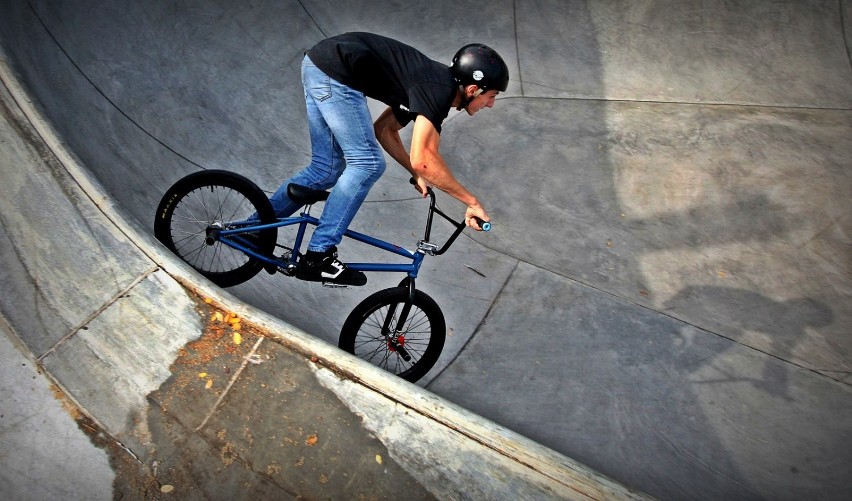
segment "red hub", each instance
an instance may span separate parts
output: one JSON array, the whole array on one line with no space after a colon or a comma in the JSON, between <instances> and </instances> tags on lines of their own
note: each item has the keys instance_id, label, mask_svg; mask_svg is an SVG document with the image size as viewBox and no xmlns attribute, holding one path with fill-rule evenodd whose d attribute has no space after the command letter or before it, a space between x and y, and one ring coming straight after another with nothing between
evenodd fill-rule
<instances>
[{"instance_id":1,"label":"red hub","mask_svg":"<svg viewBox=\"0 0 852 501\"><path fill-rule=\"evenodd\" d=\"M393 340L388 340L388 347L390 351L396 351L396 346L403 347L405 342L405 337L403 336L398 336L396 339L396 343L394 344Z\"/></svg>"}]
</instances>

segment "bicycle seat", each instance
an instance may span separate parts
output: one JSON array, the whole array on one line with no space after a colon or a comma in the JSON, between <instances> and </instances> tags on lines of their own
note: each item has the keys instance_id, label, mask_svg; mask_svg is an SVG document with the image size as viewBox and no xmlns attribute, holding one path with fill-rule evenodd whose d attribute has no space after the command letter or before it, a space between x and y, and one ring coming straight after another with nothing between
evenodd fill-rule
<instances>
[{"instance_id":1,"label":"bicycle seat","mask_svg":"<svg viewBox=\"0 0 852 501\"><path fill-rule=\"evenodd\" d=\"M288 195L291 200L302 205L311 205L317 202L326 200L330 194L328 191L318 190L292 183L288 185Z\"/></svg>"}]
</instances>

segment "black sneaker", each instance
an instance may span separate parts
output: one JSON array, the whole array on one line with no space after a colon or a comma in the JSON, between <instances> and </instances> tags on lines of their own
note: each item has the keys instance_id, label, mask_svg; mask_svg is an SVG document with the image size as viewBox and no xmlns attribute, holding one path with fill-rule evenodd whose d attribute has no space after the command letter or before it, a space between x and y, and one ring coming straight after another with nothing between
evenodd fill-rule
<instances>
[{"instance_id":1,"label":"black sneaker","mask_svg":"<svg viewBox=\"0 0 852 501\"><path fill-rule=\"evenodd\" d=\"M342 285L361 286L367 284L367 278L364 273L350 269L343 263L337 259L337 247L333 247L324 252L307 251L298 263L295 276L299 279L309 281L325 282Z\"/></svg>"}]
</instances>

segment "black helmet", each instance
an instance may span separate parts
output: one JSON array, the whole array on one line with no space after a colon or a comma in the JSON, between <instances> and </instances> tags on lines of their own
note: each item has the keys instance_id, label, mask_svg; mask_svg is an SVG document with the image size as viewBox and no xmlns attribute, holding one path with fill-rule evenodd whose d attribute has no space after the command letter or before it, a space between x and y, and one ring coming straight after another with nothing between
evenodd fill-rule
<instances>
[{"instance_id":1,"label":"black helmet","mask_svg":"<svg viewBox=\"0 0 852 501\"><path fill-rule=\"evenodd\" d=\"M470 44L461 48L452 59L451 72L457 83L461 85L475 85L484 91L493 90L503 92L507 89L509 78L509 72L505 63L496 51L483 44Z\"/></svg>"}]
</instances>

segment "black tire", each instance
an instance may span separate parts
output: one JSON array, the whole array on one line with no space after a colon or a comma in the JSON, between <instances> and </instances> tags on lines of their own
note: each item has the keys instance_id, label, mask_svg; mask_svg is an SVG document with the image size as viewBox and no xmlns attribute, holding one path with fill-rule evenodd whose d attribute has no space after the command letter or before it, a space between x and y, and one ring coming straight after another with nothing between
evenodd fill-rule
<instances>
[{"instance_id":1,"label":"black tire","mask_svg":"<svg viewBox=\"0 0 852 501\"><path fill-rule=\"evenodd\" d=\"M444 316L436 302L426 294L419 290L415 290L413 303L404 328L401 334L403 346L411 357L411 361L405 361L399 352L390 346L382 334L382 328L390 310L395 305L395 316L399 314L410 293L408 287L397 287L379 291L368 297L357 306L348 317L342 329L338 347L413 383L425 375L436 363L444 346L446 331Z\"/></svg>"},{"instance_id":2,"label":"black tire","mask_svg":"<svg viewBox=\"0 0 852 501\"><path fill-rule=\"evenodd\" d=\"M262 224L276 221L274 211L265 193L252 182L243 176L232 172L217 170L207 170L191 174L179 180L164 195L157 209L154 225L155 237L185 262L221 287L228 287L247 281L258 273L263 267L262 262L218 241L207 244L207 231L213 224L220 224L227 228L229 223L244 220L254 213L259 214ZM277 237L277 230L273 228L256 233L251 237L261 254L272 255Z\"/></svg>"}]
</instances>

